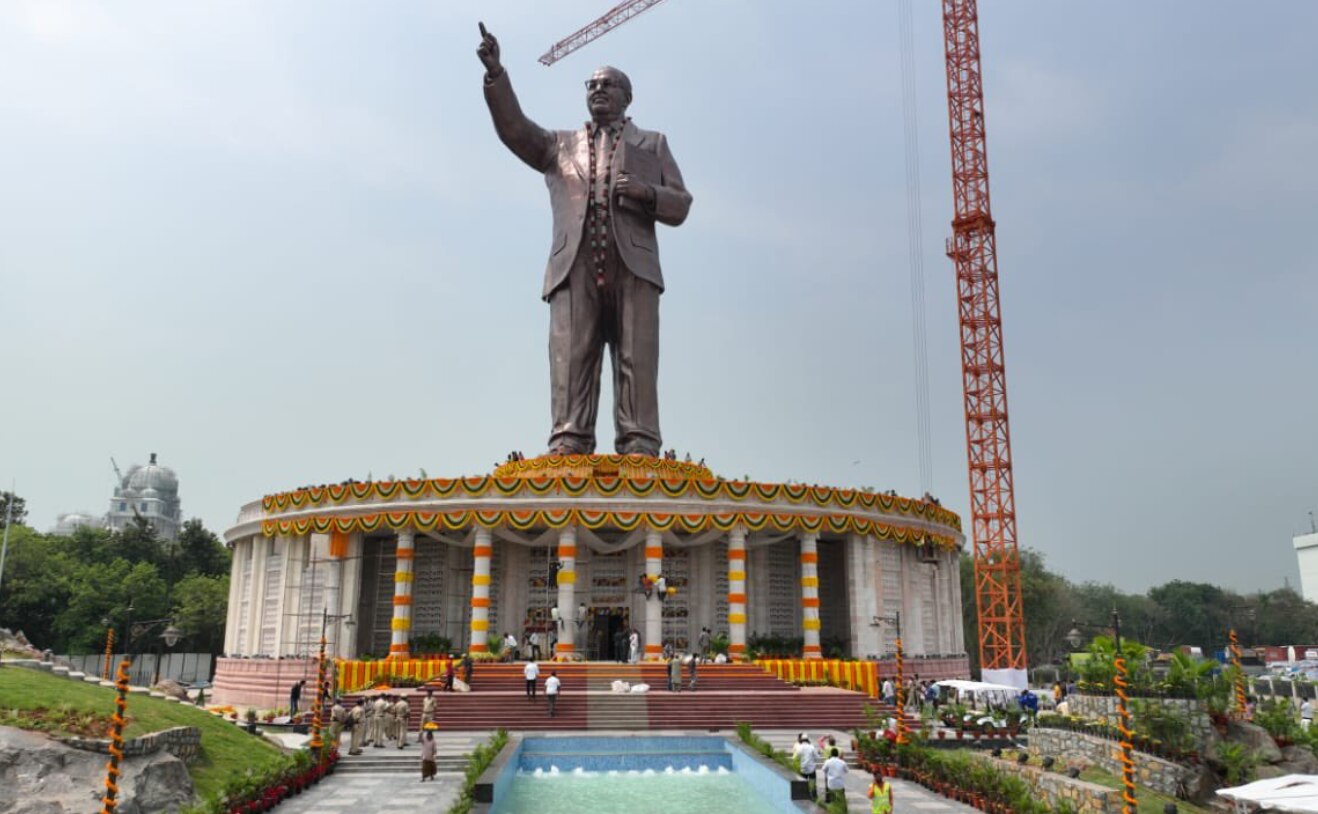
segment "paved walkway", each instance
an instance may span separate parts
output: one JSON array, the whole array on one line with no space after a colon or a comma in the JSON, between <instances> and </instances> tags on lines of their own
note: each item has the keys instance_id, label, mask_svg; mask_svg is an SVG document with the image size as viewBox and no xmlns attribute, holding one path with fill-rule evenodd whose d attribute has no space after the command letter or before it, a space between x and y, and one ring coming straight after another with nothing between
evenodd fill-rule
<instances>
[{"instance_id":1,"label":"paved walkway","mask_svg":"<svg viewBox=\"0 0 1318 814\"><path fill-rule=\"evenodd\" d=\"M460 772L440 772L435 781L419 782L419 766L414 774L379 774L338 772L303 794L285 801L278 809L281 814L410 814L414 812L442 814L458 799L464 779ZM894 792L894 814L974 814L974 809L936 794L916 784L898 779L890 779ZM464 755L488 739L490 733L463 732L437 734L440 756ZM870 807L866 794L870 777L852 769L847 776L848 809L853 814L868 814ZM796 731L762 730L757 733L780 750L789 750L797 735ZM627 732L580 731L576 732L553 732L553 736L625 735L643 733ZM846 750L852 735L841 731L810 732L813 738L832 733ZM648 731L646 735L680 735L691 733L682 731ZM414 742L401 753L417 757L417 747ZM294 746L296 736L290 736L288 745ZM383 750L395 755L393 747ZM368 755L378 751L368 750Z\"/></svg>"},{"instance_id":2,"label":"paved walkway","mask_svg":"<svg viewBox=\"0 0 1318 814\"><path fill-rule=\"evenodd\" d=\"M948 799L912 782L890 777L894 799L894 814L922 813L933 814L972 814L976 811L973 807ZM866 796L871 778L867 773L853 769L848 772L846 779L848 810L852 814L869 814L871 807ZM778 730L760 730L758 734L780 751L790 751L798 733ZM822 735L833 734L846 753L853 735L837 730L826 730L808 733L816 740Z\"/></svg>"}]
</instances>

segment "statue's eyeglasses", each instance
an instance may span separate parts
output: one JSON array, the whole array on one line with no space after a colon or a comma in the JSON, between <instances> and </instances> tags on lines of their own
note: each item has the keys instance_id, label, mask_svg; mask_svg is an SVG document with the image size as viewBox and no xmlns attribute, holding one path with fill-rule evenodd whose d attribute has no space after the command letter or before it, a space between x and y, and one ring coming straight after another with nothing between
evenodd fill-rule
<instances>
[{"instance_id":1,"label":"statue's eyeglasses","mask_svg":"<svg viewBox=\"0 0 1318 814\"><path fill-rule=\"evenodd\" d=\"M590 79L585 81L585 86L588 91L592 91L609 88L620 87L620 83L608 78Z\"/></svg>"}]
</instances>

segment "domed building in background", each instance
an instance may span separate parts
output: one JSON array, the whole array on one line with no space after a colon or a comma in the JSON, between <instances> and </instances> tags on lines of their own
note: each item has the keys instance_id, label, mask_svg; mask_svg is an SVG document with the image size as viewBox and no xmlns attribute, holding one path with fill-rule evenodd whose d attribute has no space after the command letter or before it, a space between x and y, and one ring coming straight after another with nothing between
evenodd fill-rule
<instances>
[{"instance_id":1,"label":"domed building in background","mask_svg":"<svg viewBox=\"0 0 1318 814\"><path fill-rule=\"evenodd\" d=\"M182 524L182 516L177 475L173 470L157 463L157 453L151 453L149 463L145 465L135 464L122 474L120 484L115 488L105 520L106 527L115 531L125 529L139 515L153 525L161 539L175 540Z\"/></svg>"},{"instance_id":2,"label":"domed building in background","mask_svg":"<svg viewBox=\"0 0 1318 814\"><path fill-rule=\"evenodd\" d=\"M56 524L51 533L58 536L71 536L80 527L103 528L105 523L105 518L88 511L64 512L57 516Z\"/></svg>"}]
</instances>

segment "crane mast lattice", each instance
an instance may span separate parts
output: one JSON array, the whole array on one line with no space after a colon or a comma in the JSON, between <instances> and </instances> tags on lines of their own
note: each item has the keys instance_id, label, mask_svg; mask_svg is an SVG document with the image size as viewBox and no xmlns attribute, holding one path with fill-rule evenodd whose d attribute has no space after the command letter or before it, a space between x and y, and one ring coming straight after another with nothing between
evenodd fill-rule
<instances>
[{"instance_id":1,"label":"crane mast lattice","mask_svg":"<svg viewBox=\"0 0 1318 814\"><path fill-rule=\"evenodd\" d=\"M991 215L979 32L976 0L942 0L954 201L953 236L947 241L947 254L954 261L957 284L974 555L974 575L979 631L979 659L984 679L1019 684L1025 679L1026 655L1002 334L994 221Z\"/></svg>"},{"instance_id":2,"label":"crane mast lattice","mask_svg":"<svg viewBox=\"0 0 1318 814\"><path fill-rule=\"evenodd\" d=\"M597 19L552 46L549 51L539 58L539 62L548 66L595 40L622 24L664 1L662 0L628 0L619 4Z\"/></svg>"}]
</instances>

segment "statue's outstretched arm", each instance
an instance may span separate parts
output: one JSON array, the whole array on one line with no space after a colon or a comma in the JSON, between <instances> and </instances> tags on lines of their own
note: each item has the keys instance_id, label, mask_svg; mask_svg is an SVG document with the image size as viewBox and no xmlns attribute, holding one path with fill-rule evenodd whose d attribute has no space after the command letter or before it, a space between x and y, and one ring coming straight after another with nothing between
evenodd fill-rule
<instances>
[{"instance_id":1,"label":"statue's outstretched arm","mask_svg":"<svg viewBox=\"0 0 1318 814\"><path fill-rule=\"evenodd\" d=\"M502 142L525 163L540 172L548 171L555 159L557 139L553 133L540 127L523 113L513 90L506 70L500 70L496 76L485 75L484 92L497 134Z\"/></svg>"}]
</instances>

